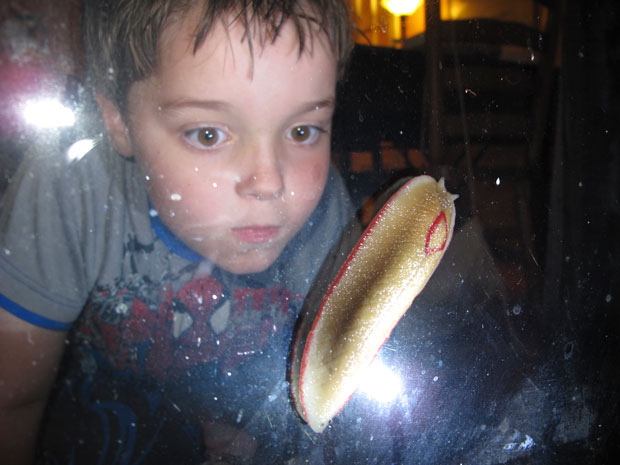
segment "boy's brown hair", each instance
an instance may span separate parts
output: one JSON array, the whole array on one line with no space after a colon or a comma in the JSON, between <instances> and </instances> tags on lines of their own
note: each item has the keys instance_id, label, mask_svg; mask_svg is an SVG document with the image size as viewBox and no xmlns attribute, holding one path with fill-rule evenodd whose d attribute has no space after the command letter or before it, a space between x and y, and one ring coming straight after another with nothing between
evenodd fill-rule
<instances>
[{"instance_id":1,"label":"boy's brown hair","mask_svg":"<svg viewBox=\"0 0 620 465\"><path fill-rule=\"evenodd\" d=\"M198 7L198 25L195 32L194 52L198 49L217 21L226 19L231 15L241 21L246 31L244 38L247 42L251 53L253 49L253 37L259 37L259 46L276 39L283 24L289 20L294 23L299 39L299 54L309 48L313 39L310 26L315 30L317 26L328 36L337 58L341 76L352 47L350 16L346 0L84 0L83 26L88 79L97 92L101 92L117 104L120 110L124 113L127 94L131 84L149 76L157 66L157 49L159 39L165 26L175 19L181 18L191 10ZM254 27L259 27L255 35Z\"/></svg>"}]
</instances>

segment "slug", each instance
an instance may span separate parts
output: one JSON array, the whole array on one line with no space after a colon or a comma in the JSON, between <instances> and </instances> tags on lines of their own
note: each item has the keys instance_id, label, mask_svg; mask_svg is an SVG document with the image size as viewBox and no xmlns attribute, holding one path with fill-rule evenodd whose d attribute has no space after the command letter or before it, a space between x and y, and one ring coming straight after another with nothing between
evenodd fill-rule
<instances>
[{"instance_id":1,"label":"slug","mask_svg":"<svg viewBox=\"0 0 620 465\"><path fill-rule=\"evenodd\" d=\"M356 390L360 377L389 337L393 329L428 281L442 258L452 238L455 218L454 200L458 197L446 191L443 178L438 182L430 176L423 175L413 178L405 184L387 201L368 226L329 286L318 309L302 309L301 320L291 353L290 373L291 393L296 410L311 429L318 433L323 431L330 421L344 406Z\"/></svg>"}]
</instances>

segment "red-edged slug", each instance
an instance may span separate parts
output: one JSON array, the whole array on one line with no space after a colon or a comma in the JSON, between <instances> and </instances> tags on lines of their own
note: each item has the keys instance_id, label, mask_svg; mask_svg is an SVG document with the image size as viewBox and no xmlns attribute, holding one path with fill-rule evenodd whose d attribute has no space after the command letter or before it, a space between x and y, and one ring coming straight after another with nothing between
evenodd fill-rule
<instances>
[{"instance_id":1,"label":"red-edged slug","mask_svg":"<svg viewBox=\"0 0 620 465\"><path fill-rule=\"evenodd\" d=\"M291 390L296 409L300 415L315 432L321 433L331 420L346 404L358 386L360 376L370 364L398 322L424 287L438 265L452 238L455 218L454 200L458 197L446 191L443 178L438 182L429 175L414 177L401 187L382 207L363 234L330 285L314 317L302 314L302 321L292 349L290 372Z\"/></svg>"}]
</instances>

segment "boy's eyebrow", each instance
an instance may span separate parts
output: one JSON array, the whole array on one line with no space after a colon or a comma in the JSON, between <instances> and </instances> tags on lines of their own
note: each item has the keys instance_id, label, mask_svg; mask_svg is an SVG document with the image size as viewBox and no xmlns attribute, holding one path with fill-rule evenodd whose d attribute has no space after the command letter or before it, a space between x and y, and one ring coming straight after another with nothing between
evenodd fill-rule
<instances>
[{"instance_id":1,"label":"boy's eyebrow","mask_svg":"<svg viewBox=\"0 0 620 465\"><path fill-rule=\"evenodd\" d=\"M335 98L330 97L325 99L310 103L301 105L298 113L300 114L309 112L319 110L323 108L333 108L335 105Z\"/></svg>"},{"instance_id":2,"label":"boy's eyebrow","mask_svg":"<svg viewBox=\"0 0 620 465\"><path fill-rule=\"evenodd\" d=\"M231 107L231 105L223 101L211 100L180 100L162 104L160 107L162 111L172 111L184 108L193 108L209 110L222 110ZM333 108L335 105L335 98L329 97L315 102L305 103L300 106L297 113L300 114L318 110L325 108Z\"/></svg>"},{"instance_id":3,"label":"boy's eyebrow","mask_svg":"<svg viewBox=\"0 0 620 465\"><path fill-rule=\"evenodd\" d=\"M171 102L162 104L160 108L165 111L175 110L183 108L194 108L212 110L212 109L219 110L224 109L231 106L225 102L212 100L179 100Z\"/></svg>"}]
</instances>

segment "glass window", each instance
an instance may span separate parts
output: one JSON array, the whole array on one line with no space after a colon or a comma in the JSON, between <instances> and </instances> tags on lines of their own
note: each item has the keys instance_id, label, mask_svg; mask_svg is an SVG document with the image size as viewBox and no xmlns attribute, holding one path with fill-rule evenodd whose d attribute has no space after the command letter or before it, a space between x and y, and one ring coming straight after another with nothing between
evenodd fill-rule
<instances>
[{"instance_id":1,"label":"glass window","mask_svg":"<svg viewBox=\"0 0 620 465\"><path fill-rule=\"evenodd\" d=\"M405 13L377 0L347 1L355 25L349 59L339 1L319 2L327 23L312 1L299 3L282 23L282 1L256 2L258 13L206 2L65 0L52 3L27 0L0 5L0 396L0 452L15 463L394 464L611 463L618 454L620 371L618 366L620 266L619 9L615 2L507 2L430 0Z\"/></svg>"}]
</instances>

